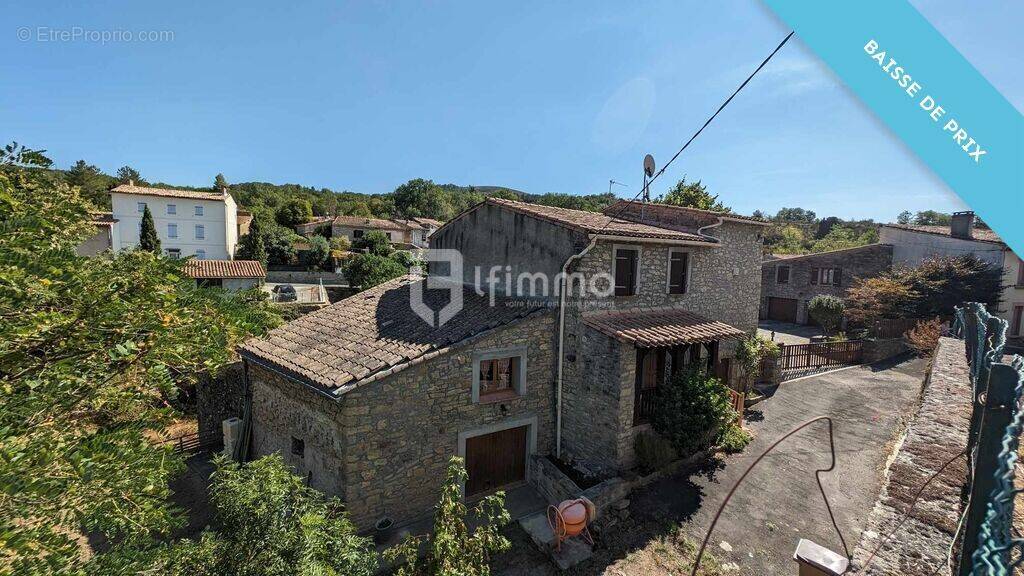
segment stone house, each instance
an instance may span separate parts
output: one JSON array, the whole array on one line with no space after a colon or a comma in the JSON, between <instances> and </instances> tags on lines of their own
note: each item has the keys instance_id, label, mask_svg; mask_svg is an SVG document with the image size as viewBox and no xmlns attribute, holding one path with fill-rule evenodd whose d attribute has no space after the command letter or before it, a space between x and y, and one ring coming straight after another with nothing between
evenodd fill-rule
<instances>
[{"instance_id":1,"label":"stone house","mask_svg":"<svg viewBox=\"0 0 1024 576\"><path fill-rule=\"evenodd\" d=\"M616 204L601 214L489 198L453 219L430 237L432 254L460 254L462 263L432 261L428 279L407 275L297 319L240 347L251 403L252 454L280 453L315 487L344 499L355 523L364 529L384 515L403 525L429 512L437 497L447 461L453 454L465 457L468 474L465 490L468 499L534 480L534 458L550 456L597 476L610 477L634 467L633 438L648 426L655 387L684 365L698 362L726 376L735 339L757 328L762 222L749 218L667 206ZM442 308L461 298L461 308L448 318ZM442 313L422 320L423 308Z\"/></svg>"},{"instance_id":2,"label":"stone house","mask_svg":"<svg viewBox=\"0 0 1024 576\"><path fill-rule=\"evenodd\" d=\"M427 247L426 238L423 233L424 227L415 220L380 219L351 216L336 216L331 223L332 237L347 237L350 242L363 237L369 231L376 230L384 233L393 244L406 248Z\"/></svg>"},{"instance_id":3,"label":"stone house","mask_svg":"<svg viewBox=\"0 0 1024 576\"><path fill-rule=\"evenodd\" d=\"M857 278L871 278L891 269L893 262L893 246L885 243L877 243L852 248L804 255L782 255L768 256L762 264L760 317L764 319L801 324L815 324L808 312L808 304L816 295L831 295L844 299L849 288Z\"/></svg>"}]
</instances>

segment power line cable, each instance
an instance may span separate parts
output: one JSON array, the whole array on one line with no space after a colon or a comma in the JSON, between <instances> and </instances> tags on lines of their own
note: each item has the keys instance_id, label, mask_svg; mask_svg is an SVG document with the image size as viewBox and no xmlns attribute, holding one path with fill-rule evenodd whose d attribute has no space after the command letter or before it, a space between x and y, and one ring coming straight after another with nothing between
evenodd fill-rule
<instances>
[{"instance_id":1,"label":"power line cable","mask_svg":"<svg viewBox=\"0 0 1024 576\"><path fill-rule=\"evenodd\" d=\"M795 32L791 31L760 64L719 107L691 137L686 142L672 157L668 162L649 179L645 183L637 194L627 204L635 202L650 186L657 178L663 174L666 170L701 133L734 98L767 64L781 49L789 40ZM601 230L603 231L610 223L610 220Z\"/></svg>"}]
</instances>

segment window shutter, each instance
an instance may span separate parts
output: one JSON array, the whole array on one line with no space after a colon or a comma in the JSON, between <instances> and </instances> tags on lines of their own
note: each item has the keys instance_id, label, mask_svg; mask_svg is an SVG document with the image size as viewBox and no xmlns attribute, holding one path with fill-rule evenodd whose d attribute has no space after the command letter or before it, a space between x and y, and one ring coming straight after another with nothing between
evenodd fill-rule
<instances>
[{"instance_id":1,"label":"window shutter","mask_svg":"<svg viewBox=\"0 0 1024 576\"><path fill-rule=\"evenodd\" d=\"M688 253L682 252L671 252L669 262L669 271L668 292L671 294L684 294L687 289L687 285Z\"/></svg>"},{"instance_id":2,"label":"window shutter","mask_svg":"<svg viewBox=\"0 0 1024 576\"><path fill-rule=\"evenodd\" d=\"M625 296L635 294L638 259L638 251L633 249L620 249L615 251L615 296Z\"/></svg>"},{"instance_id":3,"label":"window shutter","mask_svg":"<svg viewBox=\"0 0 1024 576\"><path fill-rule=\"evenodd\" d=\"M810 283L813 284L818 284L819 273L819 269L817 268L811 268L811 278Z\"/></svg>"},{"instance_id":4,"label":"window shutter","mask_svg":"<svg viewBox=\"0 0 1024 576\"><path fill-rule=\"evenodd\" d=\"M842 269L840 268L835 268L834 271L834 278L833 278L835 287L836 286L841 286L841 277Z\"/></svg>"}]
</instances>

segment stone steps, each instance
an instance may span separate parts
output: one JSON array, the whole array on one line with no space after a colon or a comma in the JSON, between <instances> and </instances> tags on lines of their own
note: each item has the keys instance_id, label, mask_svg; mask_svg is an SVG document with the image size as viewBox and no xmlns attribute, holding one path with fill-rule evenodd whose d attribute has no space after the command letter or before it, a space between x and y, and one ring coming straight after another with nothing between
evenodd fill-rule
<instances>
[{"instance_id":1,"label":"stone steps","mask_svg":"<svg viewBox=\"0 0 1024 576\"><path fill-rule=\"evenodd\" d=\"M519 520L519 524L530 536L533 541L543 552L547 553L561 570L566 570L590 558L592 554L592 547L583 537L578 536L562 542L559 550L555 550L554 542L555 538L547 520L546 512L542 511L525 517Z\"/></svg>"}]
</instances>

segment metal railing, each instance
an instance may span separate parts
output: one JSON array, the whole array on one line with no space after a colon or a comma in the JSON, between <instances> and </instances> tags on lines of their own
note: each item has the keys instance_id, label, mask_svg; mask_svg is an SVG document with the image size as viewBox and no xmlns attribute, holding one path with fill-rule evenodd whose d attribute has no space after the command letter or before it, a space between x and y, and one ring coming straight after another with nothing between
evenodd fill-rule
<instances>
[{"instance_id":1,"label":"metal railing","mask_svg":"<svg viewBox=\"0 0 1024 576\"><path fill-rule=\"evenodd\" d=\"M1007 322L988 313L982 304L968 303L957 308L951 330L953 336L964 339L973 393L972 413L968 438L968 482L969 494L965 511L963 543L960 556L959 574L985 576L1008 575L1023 560L1024 540L1013 538L1013 512L1015 494L1014 479L1020 435L1024 424L1024 412L1021 408L1022 391L1024 387L1024 359L1016 355L1004 363L1003 352L1006 341Z\"/></svg>"}]
</instances>

